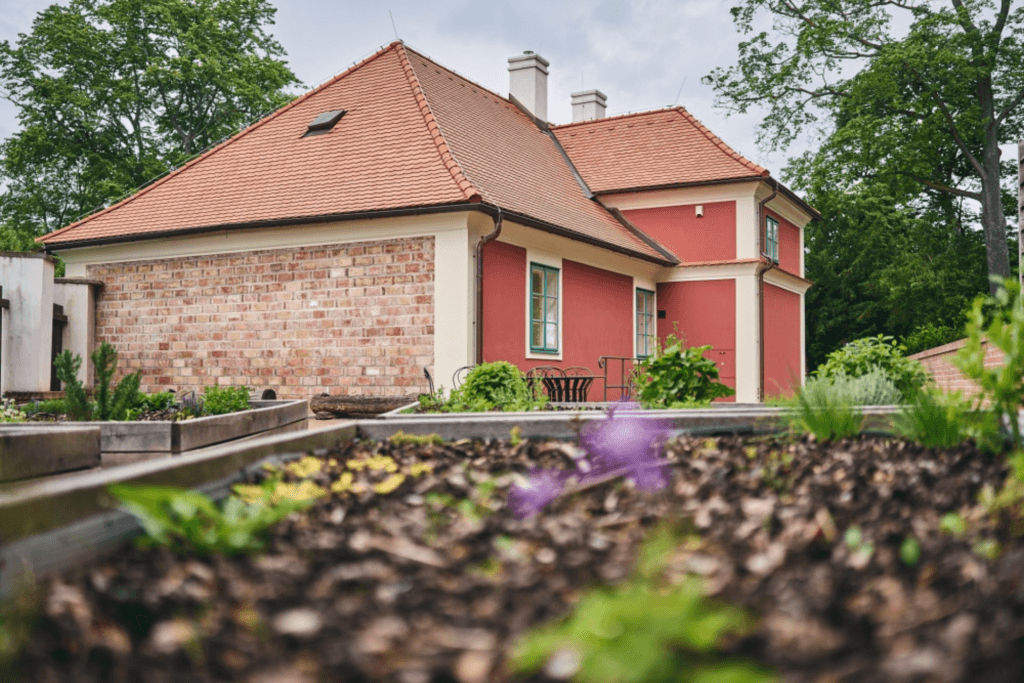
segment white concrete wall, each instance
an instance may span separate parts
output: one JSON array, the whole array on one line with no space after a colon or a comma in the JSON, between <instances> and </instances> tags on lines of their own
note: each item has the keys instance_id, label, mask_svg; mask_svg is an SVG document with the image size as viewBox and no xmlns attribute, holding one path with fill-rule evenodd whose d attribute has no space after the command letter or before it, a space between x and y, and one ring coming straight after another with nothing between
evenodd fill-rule
<instances>
[{"instance_id":1,"label":"white concrete wall","mask_svg":"<svg viewBox=\"0 0 1024 683\"><path fill-rule=\"evenodd\" d=\"M0 257L0 283L4 296L11 303L3 322L3 352L8 361L4 369L4 390L15 392L42 392L50 390L50 378L54 282L54 259L37 254L2 253Z\"/></svg>"},{"instance_id":2,"label":"white concrete wall","mask_svg":"<svg viewBox=\"0 0 1024 683\"><path fill-rule=\"evenodd\" d=\"M99 283L92 283L88 281L65 278L58 278L54 285L54 304L63 306L68 321L64 331L64 349L70 350L72 354L80 356L83 360L79 373L79 378L87 388L93 385L93 372L91 356L95 346L95 298Z\"/></svg>"}]
</instances>

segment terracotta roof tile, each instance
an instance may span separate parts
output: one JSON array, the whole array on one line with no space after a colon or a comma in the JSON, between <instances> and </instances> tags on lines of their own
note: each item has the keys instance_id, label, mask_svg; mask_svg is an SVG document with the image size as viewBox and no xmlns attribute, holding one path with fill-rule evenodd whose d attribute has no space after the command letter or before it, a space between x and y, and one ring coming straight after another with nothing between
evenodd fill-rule
<instances>
[{"instance_id":1,"label":"terracotta roof tile","mask_svg":"<svg viewBox=\"0 0 1024 683\"><path fill-rule=\"evenodd\" d=\"M557 126L553 130L572 161L592 191L599 193L673 185L696 184L713 181L768 176L767 170L742 156L722 141L681 106L665 109Z\"/></svg>"},{"instance_id":2,"label":"terracotta roof tile","mask_svg":"<svg viewBox=\"0 0 1024 683\"><path fill-rule=\"evenodd\" d=\"M587 197L555 142L513 103L471 82L396 42L129 198L41 239L48 246L103 240L125 240L162 233L394 209L485 202L545 225L645 257L664 261L667 257L627 228L596 201ZM339 108L348 112L328 134L304 137L308 125L319 114Z\"/></svg>"}]
</instances>

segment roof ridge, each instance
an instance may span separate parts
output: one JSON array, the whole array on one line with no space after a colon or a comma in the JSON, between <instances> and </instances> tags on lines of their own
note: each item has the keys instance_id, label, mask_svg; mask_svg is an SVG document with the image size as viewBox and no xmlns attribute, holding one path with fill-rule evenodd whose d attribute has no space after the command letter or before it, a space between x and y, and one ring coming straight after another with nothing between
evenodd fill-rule
<instances>
[{"instance_id":1,"label":"roof ridge","mask_svg":"<svg viewBox=\"0 0 1024 683\"><path fill-rule=\"evenodd\" d=\"M568 128L620 120L623 119L671 112L679 107L666 107L662 108L637 112L630 112L623 114L612 116L562 124L551 124L550 127L554 130L559 130Z\"/></svg>"},{"instance_id":2,"label":"roof ridge","mask_svg":"<svg viewBox=\"0 0 1024 683\"><path fill-rule=\"evenodd\" d=\"M770 172L765 168L741 155L716 135L682 106L672 108L686 120L692 124L714 144L733 158L740 163L763 176L769 176Z\"/></svg>"},{"instance_id":3,"label":"roof ridge","mask_svg":"<svg viewBox=\"0 0 1024 683\"><path fill-rule=\"evenodd\" d=\"M468 201L479 201L482 197L482 193L468 178L455 157L440 128L440 124L432 112L414 68L406 53L405 44L401 44L397 52L404 72L417 103L418 107L443 163L451 175L454 181Z\"/></svg>"},{"instance_id":4,"label":"roof ridge","mask_svg":"<svg viewBox=\"0 0 1024 683\"><path fill-rule=\"evenodd\" d=\"M36 238L35 241L42 242L48 238L66 233L125 205L146 194L200 162L206 159L262 126L326 88L386 53L397 48L402 43L399 39L383 48L328 80L315 87L251 125L234 134L226 140L207 150L178 168L120 201L99 211L93 213L69 225Z\"/></svg>"},{"instance_id":5,"label":"roof ridge","mask_svg":"<svg viewBox=\"0 0 1024 683\"><path fill-rule=\"evenodd\" d=\"M438 62L429 56L412 47L403 43L405 50L410 51L439 68L453 75L470 84L474 87L501 100L505 103L511 106L515 106L509 97L504 96L488 88L460 73Z\"/></svg>"}]
</instances>

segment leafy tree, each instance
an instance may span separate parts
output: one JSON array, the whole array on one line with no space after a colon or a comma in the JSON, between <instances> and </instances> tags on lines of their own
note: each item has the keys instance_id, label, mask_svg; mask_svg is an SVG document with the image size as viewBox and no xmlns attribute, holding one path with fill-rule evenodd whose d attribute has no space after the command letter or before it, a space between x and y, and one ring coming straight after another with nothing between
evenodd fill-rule
<instances>
[{"instance_id":1,"label":"leafy tree","mask_svg":"<svg viewBox=\"0 0 1024 683\"><path fill-rule=\"evenodd\" d=\"M65 5L52 5L37 15L31 33L19 35L15 44L0 41L0 93L18 107L22 130L0 145L0 185L0 238L7 248L25 248L31 238L66 225L84 213L115 200L170 169L264 113L283 105L290 98L285 89L299 82L282 60L283 48L266 30L276 11L267 0L71 0Z\"/></svg>"},{"instance_id":2,"label":"leafy tree","mask_svg":"<svg viewBox=\"0 0 1024 683\"><path fill-rule=\"evenodd\" d=\"M752 105L767 106L769 111L760 129L760 141L772 149L783 148L805 129L818 127L826 141L810 160L825 167L819 171L850 187L866 180L878 180L891 190L899 207L928 208L947 219L957 212L955 202L966 199L978 202L988 274L1010 276L1005 215L1012 199L999 180L1012 176L1007 164L1001 163L999 145L1018 138L1024 121L1024 45L1019 37L1024 29L1024 8L1011 8L1012 0L953 0L945 7L928 0L742 0L732 11L737 27L750 38L739 44L740 60L735 67L715 70L704 79L716 89L721 107L743 113ZM773 21L773 32L754 32L764 13Z\"/></svg>"}]
</instances>

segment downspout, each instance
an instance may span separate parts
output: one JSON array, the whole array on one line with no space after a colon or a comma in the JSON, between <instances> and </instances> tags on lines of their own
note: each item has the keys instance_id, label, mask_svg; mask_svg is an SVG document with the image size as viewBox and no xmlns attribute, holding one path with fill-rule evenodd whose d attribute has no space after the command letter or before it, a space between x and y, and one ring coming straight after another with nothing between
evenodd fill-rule
<instances>
[{"instance_id":1,"label":"downspout","mask_svg":"<svg viewBox=\"0 0 1024 683\"><path fill-rule=\"evenodd\" d=\"M502 210L498 206L494 226L494 230L489 234L481 238L475 249L476 254L476 365L483 364L483 313L484 309L483 300L483 269L482 250L486 244L498 238L501 233L503 219Z\"/></svg>"},{"instance_id":2,"label":"downspout","mask_svg":"<svg viewBox=\"0 0 1024 683\"><path fill-rule=\"evenodd\" d=\"M765 288L765 274L775 266L774 260L764 252L765 210L765 205L779 194L779 186L778 181L771 177L767 179L772 183L773 193L758 203L757 218L757 236L758 252L763 260L766 256L768 260L767 266L760 264L758 272L759 300L759 369L760 375L758 391L759 402L763 402L765 397L765 384L766 380L765 369L765 306L764 302Z\"/></svg>"}]
</instances>

